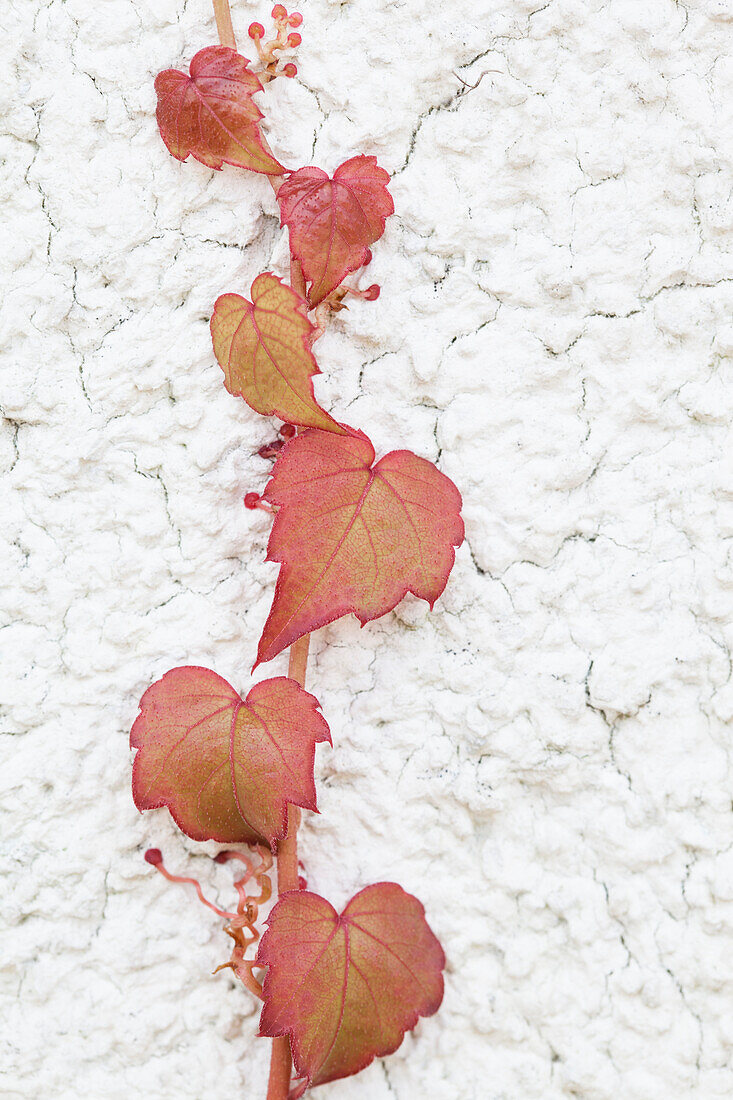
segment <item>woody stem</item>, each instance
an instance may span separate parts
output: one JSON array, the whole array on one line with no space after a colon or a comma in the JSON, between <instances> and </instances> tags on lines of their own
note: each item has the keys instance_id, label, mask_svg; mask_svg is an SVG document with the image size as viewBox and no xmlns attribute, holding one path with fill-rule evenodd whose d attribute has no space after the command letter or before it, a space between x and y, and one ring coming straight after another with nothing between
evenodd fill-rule
<instances>
[{"instance_id":1,"label":"woody stem","mask_svg":"<svg viewBox=\"0 0 733 1100\"><path fill-rule=\"evenodd\" d=\"M236 49L236 42L233 29L229 0L213 0L213 4L214 12L220 44L232 49Z\"/></svg>"},{"instance_id":2,"label":"woody stem","mask_svg":"<svg viewBox=\"0 0 733 1100\"><path fill-rule=\"evenodd\" d=\"M278 862L278 893L282 894L285 890L298 890L297 830L300 822L300 809L289 803L288 830L286 836L279 844L277 852ZM305 681L310 635L305 635L296 641L290 648L288 675L302 687L306 686Z\"/></svg>"},{"instance_id":3,"label":"woody stem","mask_svg":"<svg viewBox=\"0 0 733 1100\"><path fill-rule=\"evenodd\" d=\"M278 894L299 888L297 841L297 832L300 822L300 810L291 803L288 807L288 829L285 837L278 847L277 855L278 877ZM267 1100L287 1100L292 1072L292 1057L288 1036L273 1038L268 1087ZM290 646L288 675L304 688L310 639L310 635L304 635ZM290 278L292 289L306 299L306 284L300 263L293 258L290 265Z\"/></svg>"},{"instance_id":4,"label":"woody stem","mask_svg":"<svg viewBox=\"0 0 733 1100\"><path fill-rule=\"evenodd\" d=\"M300 810L291 803L288 807L288 830L285 838L278 846L277 856L278 876L278 892L280 896L286 891L299 889L297 841L297 831L300 820ZM287 1036L273 1038L268 1087L267 1100L287 1100L290 1084L292 1068L292 1060L289 1040ZM296 641L290 648L288 675L304 688L310 637L306 635Z\"/></svg>"},{"instance_id":5,"label":"woody stem","mask_svg":"<svg viewBox=\"0 0 733 1100\"><path fill-rule=\"evenodd\" d=\"M291 804L288 808L288 826L286 835L277 848L278 894L299 888L297 841L297 832L300 821L300 810ZM267 1096L267 1100L286 1100L289 1092L292 1070L292 1060L289 1040L287 1036L273 1038ZM236 50L236 41L233 30L229 0L212 0L220 44ZM310 636L306 635L290 646L289 675L304 688ZM306 298L306 285L300 263L293 259L291 263L291 286L301 297ZM276 195L279 188L282 177L267 176ZM271 152L265 139L261 136L262 145L267 151Z\"/></svg>"}]
</instances>

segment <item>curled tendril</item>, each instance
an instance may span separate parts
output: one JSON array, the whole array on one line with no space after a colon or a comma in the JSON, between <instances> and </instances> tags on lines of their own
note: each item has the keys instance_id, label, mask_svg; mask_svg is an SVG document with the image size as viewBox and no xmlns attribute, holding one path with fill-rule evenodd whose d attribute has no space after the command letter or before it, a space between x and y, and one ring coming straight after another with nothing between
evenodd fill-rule
<instances>
[{"instance_id":1,"label":"curled tendril","mask_svg":"<svg viewBox=\"0 0 733 1100\"><path fill-rule=\"evenodd\" d=\"M262 985L253 975L254 961L246 959L247 950L260 939L260 933L256 926L260 906L267 903L272 895L272 883L268 873L273 865L272 853L264 845L251 845L250 849L258 862L241 852L230 850L220 852L213 860L218 863L225 863L236 859L245 865L245 874L234 882L238 897L236 912L230 912L220 908L206 898L197 879L187 876L174 875L165 868L161 852L157 849L149 849L145 854L145 860L157 869L168 881L193 885L201 902L228 922L224 929L234 942L230 959L216 968L213 973L229 968L257 998L262 999ZM258 894L248 894L247 887L253 881L259 890Z\"/></svg>"}]
</instances>

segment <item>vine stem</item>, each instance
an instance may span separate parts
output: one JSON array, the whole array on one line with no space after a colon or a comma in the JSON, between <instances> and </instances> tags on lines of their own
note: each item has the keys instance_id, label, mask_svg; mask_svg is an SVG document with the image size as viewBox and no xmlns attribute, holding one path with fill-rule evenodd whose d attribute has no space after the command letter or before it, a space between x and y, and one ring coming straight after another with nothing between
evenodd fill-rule
<instances>
[{"instance_id":1,"label":"vine stem","mask_svg":"<svg viewBox=\"0 0 733 1100\"><path fill-rule=\"evenodd\" d=\"M297 834L301 816L299 808L291 804L288 807L288 829L285 839L278 845L277 859L278 895L290 890L299 889ZM288 1036L273 1037L267 1096L267 1100L287 1100L292 1074L292 1056ZM310 638L309 634L298 639L290 648L288 675L304 688Z\"/></svg>"},{"instance_id":2,"label":"vine stem","mask_svg":"<svg viewBox=\"0 0 733 1100\"><path fill-rule=\"evenodd\" d=\"M236 42L233 29L229 0L213 0L213 4L214 12L220 44L232 49L236 49Z\"/></svg>"},{"instance_id":3,"label":"vine stem","mask_svg":"<svg viewBox=\"0 0 733 1100\"><path fill-rule=\"evenodd\" d=\"M278 845L277 855L278 865L278 893L299 888L297 843L297 831L300 821L300 809L289 803L288 812L288 830L286 836ZM288 676L304 688L309 647L310 635L304 635L290 647Z\"/></svg>"},{"instance_id":4,"label":"vine stem","mask_svg":"<svg viewBox=\"0 0 733 1100\"><path fill-rule=\"evenodd\" d=\"M291 804L288 807L288 826L286 836L277 847L277 866L278 894L299 889L297 834L301 816L299 808ZM267 1100L287 1100L292 1074L292 1059L289 1038L285 1036L273 1038L268 1085ZM310 639L310 635L305 635L290 646L288 675L304 688ZM213 7L220 44L236 50L236 40L233 29L229 0L213 0ZM292 289L306 300L306 284L300 263L291 257L290 272ZM281 182L280 177L267 176L276 196ZM262 146L271 153L269 146L261 134Z\"/></svg>"}]
</instances>

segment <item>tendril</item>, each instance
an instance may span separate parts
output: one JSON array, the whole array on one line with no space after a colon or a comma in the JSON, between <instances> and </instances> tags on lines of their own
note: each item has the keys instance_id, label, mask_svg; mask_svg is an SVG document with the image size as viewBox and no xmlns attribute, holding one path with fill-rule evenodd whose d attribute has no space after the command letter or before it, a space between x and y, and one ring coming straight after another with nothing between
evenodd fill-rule
<instances>
[{"instance_id":1,"label":"tendril","mask_svg":"<svg viewBox=\"0 0 733 1100\"><path fill-rule=\"evenodd\" d=\"M236 912L230 912L220 908L206 898L198 881L193 877L174 875L164 866L162 852L158 849L148 849L143 858L169 881L193 885L201 903L229 922L224 929L234 942L230 958L215 969L215 974L224 969L231 969L253 995L262 999L262 985L253 975L254 960L246 959L247 950L259 940L260 933L256 926L260 906L267 903L272 895L272 883L268 873L273 865L272 853L264 845L250 845L251 852L259 859L257 863L245 853L232 850L222 851L214 858L214 862L221 864L234 860L244 863L245 873L233 882L238 896ZM249 895L246 888L253 881L260 893Z\"/></svg>"},{"instance_id":2,"label":"tendril","mask_svg":"<svg viewBox=\"0 0 733 1100\"><path fill-rule=\"evenodd\" d=\"M292 78L297 74L297 67L290 61L278 70L279 52L296 50L302 40L300 33L289 30L302 25L302 15L296 11L289 15L285 7L277 3L272 10L272 16L275 26L275 37L269 41L263 42L265 35L265 28L260 22L253 22L248 29L249 36L255 44L260 62L263 68L258 74L263 84L281 75Z\"/></svg>"}]
</instances>

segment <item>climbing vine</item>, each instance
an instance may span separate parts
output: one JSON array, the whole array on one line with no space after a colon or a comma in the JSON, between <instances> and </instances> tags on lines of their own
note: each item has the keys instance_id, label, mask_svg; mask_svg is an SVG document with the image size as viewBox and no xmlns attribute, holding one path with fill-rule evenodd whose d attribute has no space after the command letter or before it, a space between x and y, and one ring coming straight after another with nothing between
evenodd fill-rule
<instances>
[{"instance_id":1,"label":"climbing vine","mask_svg":"<svg viewBox=\"0 0 733 1100\"><path fill-rule=\"evenodd\" d=\"M272 37L255 21L248 30L258 56L254 64L237 52L228 0L213 0L220 44L203 48L191 59L189 73L169 68L156 77L158 127L168 151L181 162L190 156L212 170L229 165L268 177L291 241L289 283L269 271L256 276L247 296L224 292L215 303L211 321L212 346L228 391L261 415L281 419L278 438L259 452L276 460L264 493L247 492L244 505L273 514L267 559L281 565L272 604L259 641L255 666L290 648L288 676L261 680L245 697L212 670L190 666L172 669L145 692L132 730L133 796L139 810L166 807L188 837L247 848L222 850L215 860L241 864L236 909L226 912L205 899L197 880L169 873L157 848L147 850L146 861L171 880L194 885L202 901L223 919L233 947L225 964L263 1004L259 1032L273 1041L267 1100L297 1100L311 1087L356 1073L374 1059L394 1051L420 1018L436 1012L442 1000L444 955L418 900L391 882L367 885L338 914L327 900L308 890L298 868L297 833L302 810L317 810L313 763L317 745L332 738L316 698L304 689L310 632L351 613L364 624L389 612L409 592L433 604L443 591L463 536L460 492L431 462L400 448L379 459L363 430L340 423L318 404L312 383L319 369L313 350L331 314L344 308L349 295L373 301L380 295L376 284L361 292L348 278L366 266L394 208L387 173L372 156L354 155L329 173L317 167L287 168L276 159L261 130L262 111L255 99L271 80L298 74L290 55L301 43L302 16L276 4ZM278 896L261 934L260 908L270 902L275 865Z\"/></svg>"}]
</instances>

